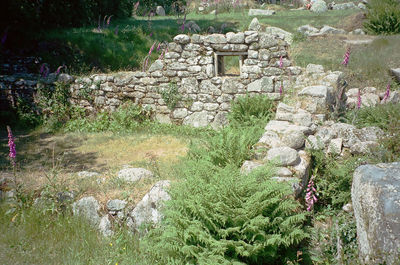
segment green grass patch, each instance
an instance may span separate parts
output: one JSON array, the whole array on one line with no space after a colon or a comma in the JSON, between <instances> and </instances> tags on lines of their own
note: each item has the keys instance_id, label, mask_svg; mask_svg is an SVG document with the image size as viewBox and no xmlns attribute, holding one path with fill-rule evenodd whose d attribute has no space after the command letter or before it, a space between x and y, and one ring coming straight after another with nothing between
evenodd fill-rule
<instances>
[{"instance_id":1,"label":"green grass patch","mask_svg":"<svg viewBox=\"0 0 400 265\"><path fill-rule=\"evenodd\" d=\"M321 38L317 38L300 41L294 43L290 50L291 56L297 66L306 67L309 63L320 64L324 66L325 70L342 71L346 74L346 79L349 83L351 87L357 87L361 88L369 86L375 86L379 90L384 91L388 82L392 82L392 88L396 89L398 86L392 79L389 73L389 69L396 66L400 58L400 52L397 50L400 45L400 35L394 36L384 36L376 38L370 45L355 45L351 46L351 51L349 63L347 67L341 65L347 46L342 39L336 36L332 36Z\"/></svg>"},{"instance_id":2,"label":"green grass patch","mask_svg":"<svg viewBox=\"0 0 400 265\"><path fill-rule=\"evenodd\" d=\"M11 221L11 216L5 214L5 208L0 203L0 257L5 263L12 264L105 264L136 264L140 264L140 259L138 255L138 239L133 236L121 231L117 233L114 237L107 239L103 238L98 232L82 219L65 215L51 216L53 215L43 214L32 208L22 212L23 216L23 221Z\"/></svg>"}]
</instances>

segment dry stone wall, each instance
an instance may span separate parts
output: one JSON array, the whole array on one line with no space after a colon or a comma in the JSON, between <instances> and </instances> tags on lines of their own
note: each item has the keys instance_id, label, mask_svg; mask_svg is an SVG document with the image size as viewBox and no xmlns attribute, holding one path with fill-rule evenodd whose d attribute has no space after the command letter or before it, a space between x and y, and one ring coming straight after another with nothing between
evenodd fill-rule
<instances>
[{"instance_id":1,"label":"dry stone wall","mask_svg":"<svg viewBox=\"0 0 400 265\"><path fill-rule=\"evenodd\" d=\"M203 36L195 34L191 36L181 34L175 37L173 42L169 43L164 58L155 61L146 72L122 72L108 75L102 74L79 78L71 85L72 102L92 111L109 110L114 110L125 101L130 101L151 108L155 114L155 118L161 122L183 124L199 127L210 125L217 127L226 123L226 117L233 99L246 94L264 94L274 99L280 99L279 86L288 87L290 80L301 73L301 68L292 66L288 56L288 44L280 36L254 31L245 32L207 35ZM240 76L224 76L222 63L225 56L240 56ZM168 107L168 99L162 94L180 98L175 107ZM176 85L177 94L171 93Z\"/></svg>"}]
</instances>

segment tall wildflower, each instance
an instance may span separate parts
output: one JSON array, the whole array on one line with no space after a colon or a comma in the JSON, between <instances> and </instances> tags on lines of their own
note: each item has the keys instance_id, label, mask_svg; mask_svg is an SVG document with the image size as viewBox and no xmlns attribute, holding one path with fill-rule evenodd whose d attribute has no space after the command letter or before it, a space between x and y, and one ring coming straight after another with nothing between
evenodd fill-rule
<instances>
[{"instance_id":1,"label":"tall wildflower","mask_svg":"<svg viewBox=\"0 0 400 265\"><path fill-rule=\"evenodd\" d=\"M149 51L147 58L145 59L144 66L144 71L145 71L149 63L150 59L150 57L155 47L156 43L157 42L154 42Z\"/></svg>"},{"instance_id":2,"label":"tall wildflower","mask_svg":"<svg viewBox=\"0 0 400 265\"><path fill-rule=\"evenodd\" d=\"M50 70L49 69L49 68L46 63L43 63L40 68L40 73L43 78L47 78L48 75Z\"/></svg>"},{"instance_id":3,"label":"tall wildflower","mask_svg":"<svg viewBox=\"0 0 400 265\"><path fill-rule=\"evenodd\" d=\"M137 1L133 8L133 15L136 16L139 5L139 1Z\"/></svg>"},{"instance_id":4,"label":"tall wildflower","mask_svg":"<svg viewBox=\"0 0 400 265\"><path fill-rule=\"evenodd\" d=\"M317 201L315 185L313 181L314 177L314 175L312 175L309 182L307 187L305 200L306 202L307 207L307 211L311 211L312 210L314 205Z\"/></svg>"},{"instance_id":5,"label":"tall wildflower","mask_svg":"<svg viewBox=\"0 0 400 265\"><path fill-rule=\"evenodd\" d=\"M388 82L387 87L383 100L383 102L385 102L389 99L390 95L390 82L389 84Z\"/></svg>"},{"instance_id":6,"label":"tall wildflower","mask_svg":"<svg viewBox=\"0 0 400 265\"><path fill-rule=\"evenodd\" d=\"M114 31L114 33L117 37L119 30L119 25L117 25Z\"/></svg>"},{"instance_id":7,"label":"tall wildflower","mask_svg":"<svg viewBox=\"0 0 400 265\"><path fill-rule=\"evenodd\" d=\"M283 68L283 56L280 56L279 67L282 68Z\"/></svg>"},{"instance_id":8,"label":"tall wildflower","mask_svg":"<svg viewBox=\"0 0 400 265\"><path fill-rule=\"evenodd\" d=\"M350 55L351 50L350 47L348 47L344 56L344 59L342 63L341 64L345 66L347 66L349 61Z\"/></svg>"},{"instance_id":9,"label":"tall wildflower","mask_svg":"<svg viewBox=\"0 0 400 265\"><path fill-rule=\"evenodd\" d=\"M9 155L10 159L12 164L14 168L15 166L16 152L14 139L10 126L7 126L8 137Z\"/></svg>"},{"instance_id":10,"label":"tall wildflower","mask_svg":"<svg viewBox=\"0 0 400 265\"><path fill-rule=\"evenodd\" d=\"M282 96L283 92L283 86L281 83L279 90L280 96Z\"/></svg>"},{"instance_id":11,"label":"tall wildflower","mask_svg":"<svg viewBox=\"0 0 400 265\"><path fill-rule=\"evenodd\" d=\"M106 23L107 27L110 25L111 18L113 15L110 15L107 20L107 25Z\"/></svg>"}]
</instances>

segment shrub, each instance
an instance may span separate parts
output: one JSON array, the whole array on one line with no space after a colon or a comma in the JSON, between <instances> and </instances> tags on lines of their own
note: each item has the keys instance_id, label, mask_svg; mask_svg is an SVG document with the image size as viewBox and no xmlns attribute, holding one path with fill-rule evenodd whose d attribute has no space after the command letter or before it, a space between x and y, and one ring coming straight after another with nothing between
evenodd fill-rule
<instances>
[{"instance_id":1,"label":"shrub","mask_svg":"<svg viewBox=\"0 0 400 265\"><path fill-rule=\"evenodd\" d=\"M364 25L366 29L373 33L380 34L396 34L400 33L400 2L397 0L371 0L367 6L368 8L367 18L368 20Z\"/></svg>"},{"instance_id":2,"label":"shrub","mask_svg":"<svg viewBox=\"0 0 400 265\"><path fill-rule=\"evenodd\" d=\"M292 252L292 248L309 236L302 229L306 216L305 212L300 212L300 204L293 199L291 189L289 185L269 180L271 171L267 169L244 177L239 174L239 170L231 165L223 168L219 167L208 161L189 160L179 171L184 180L176 184L171 190L171 200L167 203L165 211L165 218L160 228L151 232L147 238L148 251L156 254L156 260L161 264L217 264L282 264Z\"/></svg>"},{"instance_id":3,"label":"shrub","mask_svg":"<svg viewBox=\"0 0 400 265\"><path fill-rule=\"evenodd\" d=\"M69 85L62 83L55 83L54 87L41 85L37 92L37 106L41 113L41 117L43 120L44 124L49 130L54 131L59 129L68 121L72 118L79 117L83 115L83 110L78 107L74 106L70 104L70 96Z\"/></svg>"}]
</instances>

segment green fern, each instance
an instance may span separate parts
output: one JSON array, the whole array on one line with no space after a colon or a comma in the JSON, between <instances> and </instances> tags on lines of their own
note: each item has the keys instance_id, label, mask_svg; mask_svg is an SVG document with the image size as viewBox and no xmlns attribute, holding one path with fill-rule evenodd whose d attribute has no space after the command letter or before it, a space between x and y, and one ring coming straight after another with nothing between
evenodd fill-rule
<instances>
[{"instance_id":1,"label":"green fern","mask_svg":"<svg viewBox=\"0 0 400 265\"><path fill-rule=\"evenodd\" d=\"M219 167L208 161L203 160L197 161L190 160L180 170L184 180L174 186L171 190L172 200L167 203L165 211L165 218L161 228L151 232L147 238L147 247L157 258L161 264L172 262L171 264L268 264L284 261L285 253L309 236L303 230L303 224L306 218L306 213L300 211L300 204L293 199L291 188L286 184L278 183L269 179L271 170L267 169L247 176L240 175L238 170L235 166Z\"/></svg>"}]
</instances>

